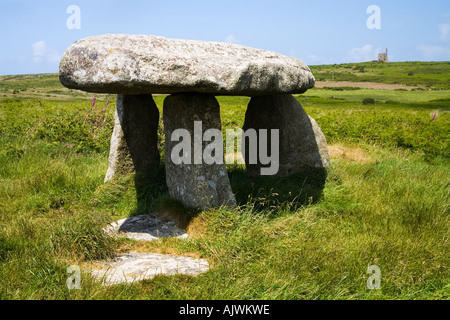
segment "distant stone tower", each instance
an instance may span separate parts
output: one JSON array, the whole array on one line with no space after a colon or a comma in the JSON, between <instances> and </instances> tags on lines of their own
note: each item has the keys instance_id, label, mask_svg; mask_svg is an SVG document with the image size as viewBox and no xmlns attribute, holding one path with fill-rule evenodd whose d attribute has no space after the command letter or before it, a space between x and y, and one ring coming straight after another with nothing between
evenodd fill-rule
<instances>
[{"instance_id":1,"label":"distant stone tower","mask_svg":"<svg viewBox=\"0 0 450 320\"><path fill-rule=\"evenodd\" d=\"M386 47L386 52L384 53L379 53L378 56L378 61L388 62L388 50Z\"/></svg>"}]
</instances>

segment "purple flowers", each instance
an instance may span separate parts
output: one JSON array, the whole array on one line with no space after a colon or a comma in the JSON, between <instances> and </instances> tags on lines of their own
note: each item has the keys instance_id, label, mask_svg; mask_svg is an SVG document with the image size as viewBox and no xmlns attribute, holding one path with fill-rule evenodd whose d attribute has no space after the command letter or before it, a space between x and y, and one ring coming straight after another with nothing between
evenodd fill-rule
<instances>
[{"instance_id":1,"label":"purple flowers","mask_svg":"<svg viewBox=\"0 0 450 320\"><path fill-rule=\"evenodd\" d=\"M92 106L95 106L96 102L96 97L93 97L93 98L91 102ZM106 102L106 106L108 106L110 102L109 97Z\"/></svg>"},{"instance_id":2,"label":"purple flowers","mask_svg":"<svg viewBox=\"0 0 450 320\"><path fill-rule=\"evenodd\" d=\"M433 116L432 121L436 119L437 115L436 111Z\"/></svg>"}]
</instances>

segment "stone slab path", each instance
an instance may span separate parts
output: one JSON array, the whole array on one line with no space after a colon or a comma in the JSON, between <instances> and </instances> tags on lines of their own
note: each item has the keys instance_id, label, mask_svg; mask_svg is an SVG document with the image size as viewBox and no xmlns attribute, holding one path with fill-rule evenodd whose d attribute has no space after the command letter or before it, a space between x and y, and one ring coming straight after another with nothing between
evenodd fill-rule
<instances>
[{"instance_id":1,"label":"stone slab path","mask_svg":"<svg viewBox=\"0 0 450 320\"><path fill-rule=\"evenodd\" d=\"M145 253L132 252L117 256L114 260L107 262L99 262L94 265L91 270L91 274L99 280L101 280L103 285L113 285L123 283L131 283L147 279L151 279L158 275L171 275L182 274L194 276L209 270L209 265L207 261L203 259L196 259L188 257L167 255L152 253Z\"/></svg>"}]
</instances>

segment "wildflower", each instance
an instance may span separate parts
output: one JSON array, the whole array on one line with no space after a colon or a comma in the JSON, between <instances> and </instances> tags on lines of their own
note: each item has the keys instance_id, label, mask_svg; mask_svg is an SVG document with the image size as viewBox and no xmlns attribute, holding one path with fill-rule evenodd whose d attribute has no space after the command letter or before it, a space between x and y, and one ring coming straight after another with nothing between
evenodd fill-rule
<instances>
[{"instance_id":1,"label":"wildflower","mask_svg":"<svg viewBox=\"0 0 450 320\"><path fill-rule=\"evenodd\" d=\"M436 119L437 115L436 111L433 116L432 121Z\"/></svg>"},{"instance_id":2,"label":"wildflower","mask_svg":"<svg viewBox=\"0 0 450 320\"><path fill-rule=\"evenodd\" d=\"M107 107L109 103L109 99L107 99L106 104Z\"/></svg>"},{"instance_id":3,"label":"wildflower","mask_svg":"<svg viewBox=\"0 0 450 320\"><path fill-rule=\"evenodd\" d=\"M96 101L96 97L94 97L92 101L92 106L94 106Z\"/></svg>"}]
</instances>

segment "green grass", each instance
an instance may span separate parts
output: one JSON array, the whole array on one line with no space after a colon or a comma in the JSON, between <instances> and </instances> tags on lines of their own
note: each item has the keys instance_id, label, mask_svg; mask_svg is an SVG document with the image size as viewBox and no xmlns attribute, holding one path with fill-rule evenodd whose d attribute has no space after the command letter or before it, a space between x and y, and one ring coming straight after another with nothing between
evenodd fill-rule
<instances>
[{"instance_id":1,"label":"green grass","mask_svg":"<svg viewBox=\"0 0 450 320\"><path fill-rule=\"evenodd\" d=\"M329 143L342 141L351 142L375 142L379 144L405 148L423 152L427 158L439 155L449 157L450 153L449 140L450 136L448 128L450 124L449 113L450 105L449 94L448 90L426 92L364 89L359 90L339 91L323 89L311 89L306 94L297 96L304 108L320 125ZM375 104L363 105L364 98L371 98L375 99ZM432 120L435 113L436 119Z\"/></svg>"},{"instance_id":2,"label":"green grass","mask_svg":"<svg viewBox=\"0 0 450 320\"><path fill-rule=\"evenodd\" d=\"M131 173L104 185L115 100L105 107L105 97L98 98L95 108L91 105L89 96L79 95L69 98L64 94L50 98L31 96L1 99L0 114L0 299L450 299L450 218L448 205L449 195L449 91L411 91L314 89L297 97L308 114L315 118L324 132L331 147L332 163L325 186L321 189L320 178L297 176L287 179L266 178L255 181L247 178L242 166L229 166L230 180L240 207L233 210L223 208L193 213L188 229L193 241L166 239L144 244L131 240L106 238L100 230L106 223L130 216L158 211L170 205L183 212L168 197L163 168L151 177L136 177ZM85 266L96 260L130 250L140 250L198 256L206 259L214 268L199 277L161 276L135 284L104 287L83 271L81 290L67 290L68 265ZM242 127L248 97L219 97L223 129ZM371 265L379 265L382 275L381 290L368 290L366 269ZM41 87L49 91L58 90L58 84L31 77L27 86ZM375 98L375 105L363 105L362 100L367 97ZM154 96L158 107L162 108L164 96ZM438 115L435 121L431 120L435 111Z\"/></svg>"},{"instance_id":3,"label":"green grass","mask_svg":"<svg viewBox=\"0 0 450 320\"><path fill-rule=\"evenodd\" d=\"M450 105L448 90L430 91L415 91L393 90L367 89L349 90L346 88L340 88L343 90L324 89L315 88L307 91L303 96L310 97L332 98L331 97L342 99L360 104L364 98L368 97L373 98L380 104L392 102L396 102L402 104L401 108L406 104L412 107L416 106L418 108L444 108Z\"/></svg>"}]
</instances>

